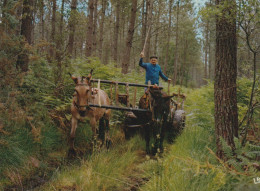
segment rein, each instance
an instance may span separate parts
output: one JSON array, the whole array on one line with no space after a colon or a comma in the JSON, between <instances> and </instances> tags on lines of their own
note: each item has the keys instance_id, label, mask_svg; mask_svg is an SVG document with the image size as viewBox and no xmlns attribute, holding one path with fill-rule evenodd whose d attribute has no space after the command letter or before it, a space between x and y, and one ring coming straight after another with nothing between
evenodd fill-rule
<instances>
[{"instance_id":1,"label":"rein","mask_svg":"<svg viewBox=\"0 0 260 191\"><path fill-rule=\"evenodd\" d=\"M83 107L87 107L85 108L89 110L94 110L88 105L79 105L75 102L73 102L74 105L77 109L78 110Z\"/></svg>"}]
</instances>

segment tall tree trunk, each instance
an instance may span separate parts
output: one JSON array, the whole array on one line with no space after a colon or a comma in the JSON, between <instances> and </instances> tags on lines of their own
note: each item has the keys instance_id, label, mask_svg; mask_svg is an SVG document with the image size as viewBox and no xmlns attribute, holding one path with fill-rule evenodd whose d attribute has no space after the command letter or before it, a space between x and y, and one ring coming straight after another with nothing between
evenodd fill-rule
<instances>
[{"instance_id":1,"label":"tall tree trunk","mask_svg":"<svg viewBox=\"0 0 260 191\"><path fill-rule=\"evenodd\" d=\"M148 35L147 42L145 50L145 54L148 59L150 55L150 45L152 29L152 21L153 17L152 13L153 9L153 0L147 0L147 5L146 3L147 7L148 14L147 19L147 30L148 30L146 35Z\"/></svg>"},{"instance_id":2,"label":"tall tree trunk","mask_svg":"<svg viewBox=\"0 0 260 191\"><path fill-rule=\"evenodd\" d=\"M31 37L32 39L31 42L33 46L35 42L34 43L35 39L35 25L36 27L35 20L38 9L37 11L37 4L34 0L33 5L33 6L32 10L33 8L32 13L33 17L32 22L32 37Z\"/></svg>"},{"instance_id":3,"label":"tall tree trunk","mask_svg":"<svg viewBox=\"0 0 260 191\"><path fill-rule=\"evenodd\" d=\"M63 42L63 36L64 36L63 32L63 28L64 12L64 4L65 0L62 0L61 9L61 14L59 26L59 32L60 36L57 39L57 44L56 59L59 62L61 62L64 43Z\"/></svg>"},{"instance_id":4,"label":"tall tree trunk","mask_svg":"<svg viewBox=\"0 0 260 191\"><path fill-rule=\"evenodd\" d=\"M117 64L118 52L118 39L119 35L120 19L120 3L121 2L117 1L116 8L116 21L114 35L114 46L113 59L116 64Z\"/></svg>"},{"instance_id":5,"label":"tall tree trunk","mask_svg":"<svg viewBox=\"0 0 260 191\"><path fill-rule=\"evenodd\" d=\"M18 57L17 62L17 68L20 68L22 72L24 72L28 71L29 57L29 51L25 47L26 43L31 44L32 44L32 28L33 14L32 12L33 0L24 0L23 3L22 19L21 30L20 34L25 38L25 41L22 41L21 47L22 46L24 50L23 51Z\"/></svg>"},{"instance_id":6,"label":"tall tree trunk","mask_svg":"<svg viewBox=\"0 0 260 191\"><path fill-rule=\"evenodd\" d=\"M205 41L206 39L204 47L205 51L205 58L204 62L205 60L204 67L204 79L206 79L208 78L207 72L208 70L208 46L209 42L208 44L209 38L208 40L209 36L208 38L209 34L208 36L209 30L209 20L207 18L206 28L205 34L206 33ZM205 80L205 84L207 83L206 80Z\"/></svg>"},{"instance_id":7,"label":"tall tree trunk","mask_svg":"<svg viewBox=\"0 0 260 191\"><path fill-rule=\"evenodd\" d=\"M100 27L99 47L99 57L102 61L103 47L103 42L104 38L103 40L104 34L104 24L106 9L106 4L107 4L106 0L102 0L102 6L101 10L102 10L101 14Z\"/></svg>"},{"instance_id":8,"label":"tall tree trunk","mask_svg":"<svg viewBox=\"0 0 260 191\"><path fill-rule=\"evenodd\" d=\"M88 25L86 41L86 57L90 57L92 55L93 47L93 31L94 23L93 19L94 15L94 0L89 0L88 5L89 14L88 17Z\"/></svg>"},{"instance_id":9,"label":"tall tree trunk","mask_svg":"<svg viewBox=\"0 0 260 191\"><path fill-rule=\"evenodd\" d=\"M146 4L147 4L146 0L143 0L142 7L142 41L141 48L142 50L145 43L146 36L147 26L147 10L146 6L147 8Z\"/></svg>"},{"instance_id":10,"label":"tall tree trunk","mask_svg":"<svg viewBox=\"0 0 260 191\"><path fill-rule=\"evenodd\" d=\"M93 28L93 48L92 52L94 56L96 56L97 42L97 22L98 14L97 10L98 4L98 0L95 0L94 5L94 18L93 23L94 21Z\"/></svg>"},{"instance_id":11,"label":"tall tree trunk","mask_svg":"<svg viewBox=\"0 0 260 191\"><path fill-rule=\"evenodd\" d=\"M208 52L209 50L208 54L209 56L208 65L208 78L211 79L212 79L212 58L211 53L212 55L211 50L211 43L209 43L208 49L209 47Z\"/></svg>"},{"instance_id":12,"label":"tall tree trunk","mask_svg":"<svg viewBox=\"0 0 260 191\"><path fill-rule=\"evenodd\" d=\"M180 84L182 87L184 78L185 75L186 67L187 56L188 42L187 37L186 36L185 38L185 33L183 38L184 40L184 44L185 42L183 51L184 53L183 58L183 62L181 68ZM186 85L187 87L187 82Z\"/></svg>"},{"instance_id":13,"label":"tall tree trunk","mask_svg":"<svg viewBox=\"0 0 260 191\"><path fill-rule=\"evenodd\" d=\"M165 56L164 64L164 68L163 70L165 74L166 72L166 71L168 64L169 51L169 47L171 35L171 30L172 14L172 6L173 0L170 0L169 3L169 21L168 25L167 38L166 48L165 53L166 51Z\"/></svg>"},{"instance_id":14,"label":"tall tree trunk","mask_svg":"<svg viewBox=\"0 0 260 191\"><path fill-rule=\"evenodd\" d=\"M41 20L40 24L41 30L40 29L41 33L41 40L44 40L44 0L41 0L40 3L40 22Z\"/></svg>"},{"instance_id":15,"label":"tall tree trunk","mask_svg":"<svg viewBox=\"0 0 260 191\"><path fill-rule=\"evenodd\" d=\"M56 38L57 44L56 42L57 47L56 52L57 70L55 77L55 83L58 84L56 89L56 93L59 94L63 89L62 82L63 84L62 75L63 71L62 66L62 57L64 44L63 41L63 36L64 36L63 32L63 28L64 12L64 6L65 0L62 0L61 5L61 13L59 25L59 33L60 35Z\"/></svg>"},{"instance_id":16,"label":"tall tree trunk","mask_svg":"<svg viewBox=\"0 0 260 191\"><path fill-rule=\"evenodd\" d=\"M68 47L68 51L69 57L72 57L74 45L75 28L76 22L77 12L76 8L77 10L77 0L72 0L71 3L71 10L69 22L69 34Z\"/></svg>"},{"instance_id":17,"label":"tall tree trunk","mask_svg":"<svg viewBox=\"0 0 260 191\"><path fill-rule=\"evenodd\" d=\"M216 134L217 154L218 157L225 160L226 159L221 143L221 139L222 137L233 150L235 146L233 138L234 136L238 137L238 123L237 100L236 80L237 76L237 56L236 58L237 50L236 27L236 0L229 0L227 3L227 0L216 0L216 7L221 6L221 14L216 15L216 44L215 81L214 88L215 110L215 130Z\"/></svg>"},{"instance_id":18,"label":"tall tree trunk","mask_svg":"<svg viewBox=\"0 0 260 191\"><path fill-rule=\"evenodd\" d=\"M50 39L51 41L50 53L50 57L53 58L55 54L55 43L56 45L55 41L56 25L56 0L52 0L53 5L52 8L52 12L51 27L52 25L51 29L52 27L51 31L51 35Z\"/></svg>"},{"instance_id":19,"label":"tall tree trunk","mask_svg":"<svg viewBox=\"0 0 260 191\"><path fill-rule=\"evenodd\" d=\"M180 0L178 0L177 5L177 9L176 13L177 11L176 15L177 13L176 24L176 40L175 53L174 58L175 56L174 63L174 72L173 85L175 86L177 81L178 67L178 37L179 33L178 35L179 31L178 32L179 28L179 6Z\"/></svg>"},{"instance_id":20,"label":"tall tree trunk","mask_svg":"<svg viewBox=\"0 0 260 191\"><path fill-rule=\"evenodd\" d=\"M156 17L156 24L158 28L158 31L156 33L154 43L154 48L153 55L157 55L158 54L157 52L158 44L158 40L159 32L158 32L160 29L159 30L160 24L161 10L162 6L160 6L161 2L161 0L159 0L158 3L159 7L158 5L158 11Z\"/></svg>"},{"instance_id":21,"label":"tall tree trunk","mask_svg":"<svg viewBox=\"0 0 260 191\"><path fill-rule=\"evenodd\" d=\"M126 46L123 59L122 62L122 71L120 71L124 74L126 74L128 71L130 60L130 54L132 46L132 42L134 33L135 25L136 16L137 8L137 0L132 0L132 5L130 21L128 32L127 38L126 41Z\"/></svg>"}]
</instances>

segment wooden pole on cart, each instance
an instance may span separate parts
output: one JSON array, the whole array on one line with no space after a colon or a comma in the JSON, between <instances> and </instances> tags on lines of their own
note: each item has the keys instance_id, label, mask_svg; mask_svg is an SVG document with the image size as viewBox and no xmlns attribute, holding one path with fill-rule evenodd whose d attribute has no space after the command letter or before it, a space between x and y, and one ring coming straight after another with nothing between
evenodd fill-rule
<instances>
[{"instance_id":1,"label":"wooden pole on cart","mask_svg":"<svg viewBox=\"0 0 260 191\"><path fill-rule=\"evenodd\" d=\"M128 108L130 106L129 101L129 84L127 82L126 87L126 100L127 104L126 104Z\"/></svg>"},{"instance_id":2,"label":"wooden pole on cart","mask_svg":"<svg viewBox=\"0 0 260 191\"><path fill-rule=\"evenodd\" d=\"M170 95L170 81L168 81L168 95Z\"/></svg>"},{"instance_id":3,"label":"wooden pole on cart","mask_svg":"<svg viewBox=\"0 0 260 191\"><path fill-rule=\"evenodd\" d=\"M136 99L137 87L135 87L134 92L133 105L133 107L135 107L136 101Z\"/></svg>"},{"instance_id":4,"label":"wooden pole on cart","mask_svg":"<svg viewBox=\"0 0 260 191\"><path fill-rule=\"evenodd\" d=\"M115 94L116 106L118 106L118 82L116 82L115 85Z\"/></svg>"},{"instance_id":5,"label":"wooden pole on cart","mask_svg":"<svg viewBox=\"0 0 260 191\"><path fill-rule=\"evenodd\" d=\"M110 94L111 104L112 102L113 97L112 88L113 84L110 84Z\"/></svg>"},{"instance_id":6,"label":"wooden pole on cart","mask_svg":"<svg viewBox=\"0 0 260 191\"><path fill-rule=\"evenodd\" d=\"M100 78L98 81L98 105L101 106L101 102L100 91Z\"/></svg>"}]
</instances>

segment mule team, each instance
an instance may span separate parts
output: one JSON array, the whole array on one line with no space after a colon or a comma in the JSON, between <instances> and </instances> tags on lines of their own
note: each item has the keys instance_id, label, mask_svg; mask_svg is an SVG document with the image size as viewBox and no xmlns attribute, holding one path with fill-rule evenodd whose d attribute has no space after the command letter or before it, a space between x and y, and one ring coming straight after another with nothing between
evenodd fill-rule
<instances>
[{"instance_id":1,"label":"mule team","mask_svg":"<svg viewBox=\"0 0 260 191\"><path fill-rule=\"evenodd\" d=\"M133 116L136 118L145 130L146 152L154 154L163 151L163 142L167 125L167 123L169 128L169 121L171 122L170 126L173 126L173 116L172 111L177 109L171 107L171 99L174 95L170 96L160 90L157 85L159 82L159 75L166 81L172 81L162 73L160 66L157 63L157 56L150 57L150 63L143 63L144 54L141 52L139 65L146 70L146 85L150 81L153 87L149 88L141 98L139 102L139 108L148 109L152 112L134 112ZM71 129L69 143L70 141L70 149L69 154L73 153L75 154L74 144L75 134L77 127L78 121L85 117L89 117L93 135L93 145L97 145L97 138L101 141L101 145L105 144L108 149L111 142L109 134L109 119L111 110L109 109L94 107L90 107L88 103L106 105L110 105L110 101L108 95L102 90L91 87L92 69L87 77L78 77L70 76L75 83L75 90L71 107L72 118L71 121ZM152 131L155 135L155 142L152 148L150 148L150 135ZM180 119L183 121L185 120L182 115ZM97 123L100 126L97 128Z\"/></svg>"}]
</instances>

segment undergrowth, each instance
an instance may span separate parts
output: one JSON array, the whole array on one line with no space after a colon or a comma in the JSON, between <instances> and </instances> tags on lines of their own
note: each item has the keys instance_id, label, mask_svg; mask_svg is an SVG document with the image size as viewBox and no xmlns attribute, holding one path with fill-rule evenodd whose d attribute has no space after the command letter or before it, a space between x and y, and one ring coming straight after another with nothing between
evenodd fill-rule
<instances>
[{"instance_id":1,"label":"undergrowth","mask_svg":"<svg viewBox=\"0 0 260 191\"><path fill-rule=\"evenodd\" d=\"M260 172L254 167L258 162L256 157L260 155L259 146L248 143L245 147L241 146L240 140L235 139L236 147L235 156L231 151L229 146L224 144L224 151L229 159L226 163L216 157L215 152L216 148L215 144L214 127L214 107L213 84L210 83L209 85L192 91L188 94L186 104L187 119L185 131L179 136L175 142L169 149L170 151L164 157L164 159L158 159L153 165L144 163L144 168L147 174L152 177L148 183L142 187L142 190L156 191L161 190L170 191L174 190L178 191L195 190L243 190L257 190L260 186L253 183L253 178L260 176ZM238 89L239 110L240 114L239 118L241 121L245 111L244 107L248 104L247 96L249 96L250 91L244 89L250 89L250 85L244 81L238 83L244 85Z\"/></svg>"},{"instance_id":2,"label":"undergrowth","mask_svg":"<svg viewBox=\"0 0 260 191\"><path fill-rule=\"evenodd\" d=\"M143 83L143 77L135 72L130 73L126 75L121 74L120 70L111 65L102 65L98 59L94 58L87 60L83 59L69 60L64 64L61 78L59 83L56 83L57 79L57 74L52 72L56 70L56 64L47 62L45 59L36 56L31 59L30 69L26 74L14 73L15 78L6 78L4 83L1 82L0 107L0 191L9 188L19 189L26 188L26 183L32 176L36 176L42 179L48 179L56 168L66 161L68 147L67 140L70 129L70 110L71 100L74 89L74 83L71 79L68 73L69 72L76 76L86 76L94 68L93 78L98 79L111 80L124 82ZM83 154L88 154L90 149L91 132L88 121L79 124L76 133L75 145L78 151ZM111 129L112 133L116 133L115 129L122 118L122 112L113 112L111 123ZM102 87L110 96L110 86L102 85ZM143 94L143 89L139 88L137 92L137 99ZM125 88L120 86L120 92L124 94ZM133 95L134 89L130 87L130 94Z\"/></svg>"}]
</instances>

